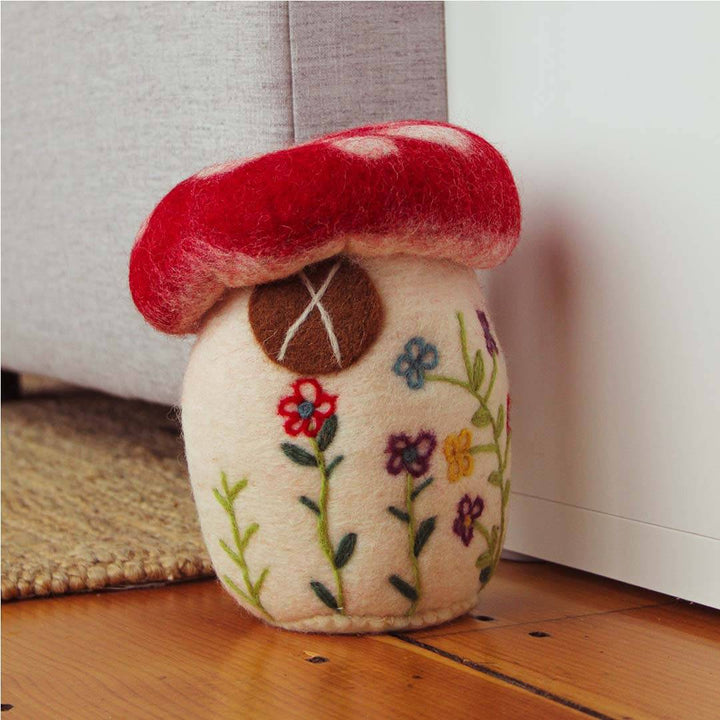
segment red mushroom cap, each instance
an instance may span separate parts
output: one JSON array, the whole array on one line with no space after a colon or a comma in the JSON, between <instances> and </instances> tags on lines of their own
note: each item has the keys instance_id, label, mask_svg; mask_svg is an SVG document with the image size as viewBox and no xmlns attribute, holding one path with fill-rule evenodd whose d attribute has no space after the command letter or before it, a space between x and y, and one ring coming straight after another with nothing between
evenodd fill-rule
<instances>
[{"instance_id":1,"label":"red mushroom cap","mask_svg":"<svg viewBox=\"0 0 720 720\"><path fill-rule=\"evenodd\" d=\"M407 254L446 259L475 268L491 268L506 259L517 244L520 228L519 196L509 168L499 152L479 136L458 127L436 122L406 121L359 128L327 136L302 145L250 159L213 166L179 183L157 206L139 231L130 259L130 287L135 304L147 321L161 331L176 334L195 333L205 314L228 289L264 283L293 274L305 266L343 252L364 256Z\"/></svg>"}]
</instances>

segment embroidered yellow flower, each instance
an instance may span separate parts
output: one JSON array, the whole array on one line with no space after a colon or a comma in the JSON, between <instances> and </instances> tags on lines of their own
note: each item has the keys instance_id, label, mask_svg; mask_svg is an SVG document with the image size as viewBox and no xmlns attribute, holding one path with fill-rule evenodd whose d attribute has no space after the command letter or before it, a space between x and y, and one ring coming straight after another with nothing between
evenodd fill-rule
<instances>
[{"instance_id":1,"label":"embroidered yellow flower","mask_svg":"<svg viewBox=\"0 0 720 720\"><path fill-rule=\"evenodd\" d=\"M448 468L448 482L455 483L462 477L466 477L472 474L474 467L474 458L470 452L472 440L471 434L469 430L463 428L458 435L449 434L445 439L443 449Z\"/></svg>"}]
</instances>

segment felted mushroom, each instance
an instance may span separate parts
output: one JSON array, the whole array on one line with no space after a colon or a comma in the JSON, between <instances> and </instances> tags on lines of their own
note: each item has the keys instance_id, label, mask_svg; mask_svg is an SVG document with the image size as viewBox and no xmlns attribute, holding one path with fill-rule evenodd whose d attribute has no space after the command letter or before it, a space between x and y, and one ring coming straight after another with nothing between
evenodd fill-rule
<instances>
[{"instance_id":1,"label":"felted mushroom","mask_svg":"<svg viewBox=\"0 0 720 720\"><path fill-rule=\"evenodd\" d=\"M130 261L130 286L137 308L156 329L173 334L197 333L183 385L182 418L189 471L204 537L219 579L243 607L269 623L293 630L358 633L434 625L470 611L497 565L503 542L510 485L510 403L505 362L473 269L493 267L507 258L517 243L520 227L519 197L506 161L489 143L469 131L443 123L410 121L370 126L333 134L286 150L210 167L180 183L161 201L139 231Z\"/></svg>"}]
</instances>

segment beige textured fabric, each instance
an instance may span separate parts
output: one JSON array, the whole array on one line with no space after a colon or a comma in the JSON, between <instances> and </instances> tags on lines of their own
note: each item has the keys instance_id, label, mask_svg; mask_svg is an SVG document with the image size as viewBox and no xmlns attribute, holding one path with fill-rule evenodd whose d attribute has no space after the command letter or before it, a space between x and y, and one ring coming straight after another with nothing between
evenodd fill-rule
<instances>
[{"instance_id":1,"label":"beige textured fabric","mask_svg":"<svg viewBox=\"0 0 720 720\"><path fill-rule=\"evenodd\" d=\"M124 400L70 388L62 390L34 382L27 398L2 404L2 600L178 580L213 575L201 537L186 475L178 423L166 407Z\"/></svg>"},{"instance_id":2,"label":"beige textured fabric","mask_svg":"<svg viewBox=\"0 0 720 720\"><path fill-rule=\"evenodd\" d=\"M480 352L486 373L480 386L497 425L499 451L508 460L504 413L508 384L503 354L496 354L497 373L476 311L487 308L473 271L452 263L407 256L358 259L372 280L384 304L384 325L375 343L357 363L338 373L317 377L326 392L337 396L338 430L322 464L344 455L329 481L327 516L329 539L336 553L343 537L355 532L358 542L338 581L322 548L320 516L299 499L303 496L321 504L321 471L306 464L294 464L280 448L285 441L313 453L307 436L290 437L284 430L277 403L289 394L297 375L270 361L254 338L248 319L249 289L234 291L202 330L192 352L184 384L182 414L189 469L206 544L218 574L238 600L248 580L261 585L261 605L240 601L248 610L287 628L335 632L354 632L429 625L466 611L475 603L480 584L476 562L488 547L481 530L475 529L466 545L454 528L462 497L483 500L484 508L477 518L489 532L502 525L501 488L491 483L491 474L498 469L498 454L488 449L473 454L474 463L451 468L444 454L447 438L465 432L469 444L485 447L494 440L489 418L477 427L470 421L478 412L478 401L467 389L451 383L427 380L422 388L411 389L406 378L392 371L410 339L418 337L437 347L438 361L434 373L461 380L467 378L457 312L464 316L470 365L480 366L475 352ZM388 507L407 509L407 473L390 474L387 468L389 436L407 432L413 439L425 430L438 440L428 466L412 481L415 487L430 475L435 479L413 502L417 528L424 519L436 517L435 528L418 558L422 593L415 606L389 583L392 574L414 583L407 523L389 513ZM221 481L225 472L229 488L248 479L231 503L241 539L256 524L243 548L247 579L229 553L237 548L228 514L216 492L229 496ZM310 588L318 580L338 598L344 594L345 618L326 607Z\"/></svg>"},{"instance_id":3,"label":"beige textured fabric","mask_svg":"<svg viewBox=\"0 0 720 720\"><path fill-rule=\"evenodd\" d=\"M3 228L2 317L3 367L54 376L84 386L167 403L176 403L190 344L152 331L133 308L127 286L127 259L135 234L154 203L177 182L204 167L227 159L267 152L317 133L404 116L445 119L441 3L307 3L265 2L141 3L4 3L2 9L2 224Z\"/></svg>"}]
</instances>

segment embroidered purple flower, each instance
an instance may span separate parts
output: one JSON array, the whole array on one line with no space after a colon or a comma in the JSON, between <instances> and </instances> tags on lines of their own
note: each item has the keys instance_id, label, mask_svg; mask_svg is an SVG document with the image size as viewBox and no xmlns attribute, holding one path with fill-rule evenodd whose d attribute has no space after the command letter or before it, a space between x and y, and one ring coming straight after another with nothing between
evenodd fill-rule
<instances>
[{"instance_id":1,"label":"embroidered purple flower","mask_svg":"<svg viewBox=\"0 0 720 720\"><path fill-rule=\"evenodd\" d=\"M498 346L492 334L487 316L483 311L478 310L476 313L483 330L487 350L490 355L493 356L497 355L499 351Z\"/></svg>"},{"instance_id":2,"label":"embroidered purple flower","mask_svg":"<svg viewBox=\"0 0 720 720\"><path fill-rule=\"evenodd\" d=\"M439 360L437 348L432 344L427 342L421 337L413 337L405 344L404 351L397 359L393 367L393 372L400 377L404 377L409 389L421 389L424 385L426 371L431 370L437 367Z\"/></svg>"},{"instance_id":3,"label":"embroidered purple flower","mask_svg":"<svg viewBox=\"0 0 720 720\"><path fill-rule=\"evenodd\" d=\"M390 436L385 452L390 456L386 465L387 471L393 475L399 475L403 470L416 479L427 473L431 456L436 446L436 438L433 432L421 431L414 440L405 433Z\"/></svg>"},{"instance_id":4,"label":"embroidered purple flower","mask_svg":"<svg viewBox=\"0 0 720 720\"><path fill-rule=\"evenodd\" d=\"M484 509L484 502L478 495L473 501L469 495L465 494L458 504L456 517L453 524L453 530L461 539L465 546L469 546L474 536L474 529L473 524L475 520L479 518Z\"/></svg>"}]
</instances>

